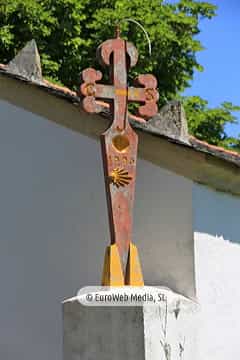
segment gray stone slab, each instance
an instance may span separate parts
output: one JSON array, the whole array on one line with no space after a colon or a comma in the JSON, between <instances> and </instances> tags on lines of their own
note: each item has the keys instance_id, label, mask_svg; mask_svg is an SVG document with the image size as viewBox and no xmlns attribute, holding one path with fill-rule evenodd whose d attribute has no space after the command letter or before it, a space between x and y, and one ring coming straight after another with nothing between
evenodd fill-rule
<instances>
[{"instance_id":1,"label":"gray stone slab","mask_svg":"<svg viewBox=\"0 0 240 360\"><path fill-rule=\"evenodd\" d=\"M195 329L197 321L198 308L196 304L185 298L168 290L164 289L160 291L165 294L167 300L161 302L156 306L147 305L141 306L86 306L80 303L77 297L68 300L63 303L64 337L63 341L64 349L64 360L144 360L189 360L196 359ZM146 291L148 294L152 290L146 286Z\"/></svg>"},{"instance_id":2,"label":"gray stone slab","mask_svg":"<svg viewBox=\"0 0 240 360\"><path fill-rule=\"evenodd\" d=\"M156 129L163 135L167 136L167 137L179 140L189 145L189 141L188 126L187 121L184 109L180 101L171 101L160 109L159 113L149 120L147 124L148 128L153 130Z\"/></svg>"},{"instance_id":3,"label":"gray stone slab","mask_svg":"<svg viewBox=\"0 0 240 360\"><path fill-rule=\"evenodd\" d=\"M13 74L21 76L24 78L33 82L42 82L42 76L41 63L37 45L34 39L27 43L23 49L19 51L17 55L8 63L7 67L7 71Z\"/></svg>"}]
</instances>

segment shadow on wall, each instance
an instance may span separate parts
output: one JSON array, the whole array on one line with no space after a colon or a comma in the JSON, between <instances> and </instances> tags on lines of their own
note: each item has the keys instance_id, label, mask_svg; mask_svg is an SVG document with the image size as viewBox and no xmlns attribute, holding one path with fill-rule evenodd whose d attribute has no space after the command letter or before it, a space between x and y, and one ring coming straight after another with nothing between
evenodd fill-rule
<instances>
[{"instance_id":1,"label":"shadow on wall","mask_svg":"<svg viewBox=\"0 0 240 360\"><path fill-rule=\"evenodd\" d=\"M224 239L234 243L240 244L240 228L239 224L240 202L240 197L231 195L231 194L215 191L202 185L194 184L193 189L193 230L196 232L209 234L215 237L223 237Z\"/></svg>"},{"instance_id":2,"label":"shadow on wall","mask_svg":"<svg viewBox=\"0 0 240 360\"><path fill-rule=\"evenodd\" d=\"M192 230L192 182L145 160L139 158L137 168L136 197L135 201L134 218L134 228L133 239L138 247L144 275L145 284L157 286L161 285L166 286L177 292L189 297L195 297L194 272L194 246Z\"/></svg>"}]
</instances>

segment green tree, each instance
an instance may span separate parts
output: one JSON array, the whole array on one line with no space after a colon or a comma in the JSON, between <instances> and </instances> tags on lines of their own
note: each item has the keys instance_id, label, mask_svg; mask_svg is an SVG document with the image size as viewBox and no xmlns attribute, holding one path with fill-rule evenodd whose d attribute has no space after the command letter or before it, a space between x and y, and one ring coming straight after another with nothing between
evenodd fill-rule
<instances>
[{"instance_id":1,"label":"green tree","mask_svg":"<svg viewBox=\"0 0 240 360\"><path fill-rule=\"evenodd\" d=\"M188 124L190 133L194 134L198 139L202 140L207 141L214 145L219 145L228 148L232 148L236 150L240 150L240 143L239 139L228 136L225 130L225 126L228 124L233 124L237 123L237 119L234 115L235 112L240 111L240 106L236 106L229 102L223 102L219 107L215 108L209 108L207 101L197 96L193 96L189 97L186 97L182 99L187 115L188 119Z\"/></svg>"},{"instance_id":2,"label":"green tree","mask_svg":"<svg viewBox=\"0 0 240 360\"><path fill-rule=\"evenodd\" d=\"M26 42L34 38L38 45L41 56L44 76L51 80L59 82L74 89L78 87L80 71L91 64L95 67L99 67L95 59L95 50L101 42L113 36L115 25L121 21L122 36L136 44L139 52L139 62L130 74L131 80L139 73L151 72L158 78L160 96L160 106L167 101L175 98L188 87L195 70L201 71L203 70L196 57L197 52L203 49L202 44L195 37L200 32L199 25L200 20L205 18L210 19L215 15L216 7L208 2L192 0L179 0L171 3L163 0L101 0L0 0L0 61L6 63L24 46ZM190 130L201 138L219 145L227 146L227 137L224 131L224 125L235 120L231 112L237 108L220 106L206 121L200 116L201 108L206 116L207 112L207 103L203 104L201 99L195 98L199 100L192 106L193 100L184 100L189 121ZM123 19L131 18L141 23L147 31L151 39L152 47L152 53L149 57L148 45L143 33L139 27ZM213 127L218 128L219 133L212 139ZM226 121L222 126L217 126L215 122L219 123L219 113L221 119ZM196 108L199 123L196 127L196 121L193 113ZM199 101L199 107L195 105ZM201 118L203 122L200 127Z\"/></svg>"}]
</instances>

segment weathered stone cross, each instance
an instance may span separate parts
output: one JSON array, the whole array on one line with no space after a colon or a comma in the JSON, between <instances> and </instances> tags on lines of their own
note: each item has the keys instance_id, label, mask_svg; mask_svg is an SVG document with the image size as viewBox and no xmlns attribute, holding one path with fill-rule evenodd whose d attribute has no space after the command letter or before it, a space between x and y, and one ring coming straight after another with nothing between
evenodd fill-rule
<instances>
[{"instance_id":1,"label":"weathered stone cross","mask_svg":"<svg viewBox=\"0 0 240 360\"><path fill-rule=\"evenodd\" d=\"M98 54L102 63L110 67L110 74L112 85L97 84L96 82L102 79L102 73L92 68L85 69L82 73L83 84L80 89L85 98L83 100L83 106L86 111L91 113L100 112L102 108L96 99L104 99L111 102L110 107L113 120L109 129L101 135L102 154L103 160L111 239L111 245L107 247L105 256L102 285L116 286L129 285L143 285L143 279L136 246L132 242L132 215L134 196L136 172L137 146L138 138L128 122L128 102L140 102L139 115L145 119L149 118L155 115L158 109L156 103L158 99L157 82L153 75L138 75L137 82L141 87L127 87L127 74L128 68L136 65L138 57L137 51L133 44L121 39L118 28L116 38L103 42L98 49Z\"/></svg>"}]
</instances>

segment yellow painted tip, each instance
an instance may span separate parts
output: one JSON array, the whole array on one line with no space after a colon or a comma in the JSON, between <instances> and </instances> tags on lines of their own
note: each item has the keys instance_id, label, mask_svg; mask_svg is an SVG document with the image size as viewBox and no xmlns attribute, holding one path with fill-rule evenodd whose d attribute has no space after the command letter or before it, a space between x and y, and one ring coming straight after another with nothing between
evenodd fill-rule
<instances>
[{"instance_id":1,"label":"yellow painted tip","mask_svg":"<svg viewBox=\"0 0 240 360\"><path fill-rule=\"evenodd\" d=\"M125 281L125 285L136 286L144 286L144 282L140 263L137 247L132 243L130 243L129 250L127 265L126 270Z\"/></svg>"},{"instance_id":2,"label":"yellow painted tip","mask_svg":"<svg viewBox=\"0 0 240 360\"><path fill-rule=\"evenodd\" d=\"M104 261L103 273L102 278L102 286L118 286L116 287L124 286L124 278L122 269L121 262L117 246L118 245L114 244L109 246L106 249Z\"/></svg>"}]
</instances>

